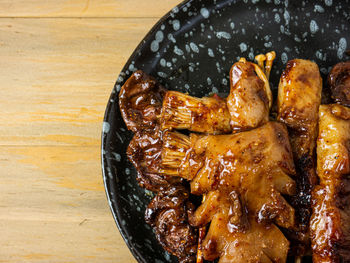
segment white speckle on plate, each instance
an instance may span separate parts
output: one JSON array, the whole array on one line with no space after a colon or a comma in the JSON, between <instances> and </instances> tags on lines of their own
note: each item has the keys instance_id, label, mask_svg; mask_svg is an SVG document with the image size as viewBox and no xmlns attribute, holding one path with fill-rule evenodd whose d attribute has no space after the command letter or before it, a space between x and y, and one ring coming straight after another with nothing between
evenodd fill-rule
<instances>
[{"instance_id":1,"label":"white speckle on plate","mask_svg":"<svg viewBox=\"0 0 350 263\"><path fill-rule=\"evenodd\" d=\"M174 46L174 53L177 55L182 56L184 53L181 49L176 46Z\"/></svg>"},{"instance_id":2,"label":"white speckle on plate","mask_svg":"<svg viewBox=\"0 0 350 263\"><path fill-rule=\"evenodd\" d=\"M159 48L159 44L158 41L155 40L151 42L151 46L150 47L152 52L157 52Z\"/></svg>"},{"instance_id":3,"label":"white speckle on plate","mask_svg":"<svg viewBox=\"0 0 350 263\"><path fill-rule=\"evenodd\" d=\"M207 80L208 85L211 85L212 83L212 81L210 77L208 77Z\"/></svg>"},{"instance_id":4,"label":"white speckle on plate","mask_svg":"<svg viewBox=\"0 0 350 263\"><path fill-rule=\"evenodd\" d=\"M172 9L172 10L174 13L178 13L179 12L179 8L177 6Z\"/></svg>"},{"instance_id":5,"label":"white speckle on plate","mask_svg":"<svg viewBox=\"0 0 350 263\"><path fill-rule=\"evenodd\" d=\"M184 86L187 91L190 87L189 84L185 84Z\"/></svg>"},{"instance_id":6,"label":"white speckle on plate","mask_svg":"<svg viewBox=\"0 0 350 263\"><path fill-rule=\"evenodd\" d=\"M286 64L288 61L288 57L286 53L284 51L281 55L281 60L283 64Z\"/></svg>"},{"instance_id":7,"label":"white speckle on plate","mask_svg":"<svg viewBox=\"0 0 350 263\"><path fill-rule=\"evenodd\" d=\"M172 34L168 34L168 36L167 36L170 41L174 43L176 43L176 39L174 38Z\"/></svg>"},{"instance_id":8,"label":"white speckle on plate","mask_svg":"<svg viewBox=\"0 0 350 263\"><path fill-rule=\"evenodd\" d=\"M216 93L217 94L218 93L218 89L216 87L212 87L212 93Z\"/></svg>"},{"instance_id":9,"label":"white speckle on plate","mask_svg":"<svg viewBox=\"0 0 350 263\"><path fill-rule=\"evenodd\" d=\"M121 155L117 153L113 152L112 153L112 154L114 157L116 161L120 162L121 160Z\"/></svg>"},{"instance_id":10,"label":"white speckle on plate","mask_svg":"<svg viewBox=\"0 0 350 263\"><path fill-rule=\"evenodd\" d=\"M212 49L210 48L208 48L208 54L210 57L214 57L214 54Z\"/></svg>"},{"instance_id":11,"label":"white speckle on plate","mask_svg":"<svg viewBox=\"0 0 350 263\"><path fill-rule=\"evenodd\" d=\"M205 18L208 18L210 14L208 10L209 9L203 8L202 7L200 11L201 15Z\"/></svg>"},{"instance_id":12,"label":"white speckle on plate","mask_svg":"<svg viewBox=\"0 0 350 263\"><path fill-rule=\"evenodd\" d=\"M167 66L166 65L166 61L163 57L161 60L160 58L160 65L163 67Z\"/></svg>"},{"instance_id":13,"label":"white speckle on plate","mask_svg":"<svg viewBox=\"0 0 350 263\"><path fill-rule=\"evenodd\" d=\"M180 21L178 20L174 20L172 25L174 30L176 31L180 29Z\"/></svg>"},{"instance_id":14,"label":"white speckle on plate","mask_svg":"<svg viewBox=\"0 0 350 263\"><path fill-rule=\"evenodd\" d=\"M333 1L331 0L325 0L325 5L330 6L332 5Z\"/></svg>"},{"instance_id":15,"label":"white speckle on plate","mask_svg":"<svg viewBox=\"0 0 350 263\"><path fill-rule=\"evenodd\" d=\"M216 33L216 37L220 39L223 38L227 39L231 39L231 35L227 32L221 31Z\"/></svg>"},{"instance_id":16,"label":"white speckle on plate","mask_svg":"<svg viewBox=\"0 0 350 263\"><path fill-rule=\"evenodd\" d=\"M164 35L162 31L157 31L156 35L155 36L155 40L159 42L163 41L164 37Z\"/></svg>"},{"instance_id":17,"label":"white speckle on plate","mask_svg":"<svg viewBox=\"0 0 350 263\"><path fill-rule=\"evenodd\" d=\"M274 17L274 19L276 23L280 23L280 17L278 13L276 13Z\"/></svg>"},{"instance_id":18,"label":"white speckle on plate","mask_svg":"<svg viewBox=\"0 0 350 263\"><path fill-rule=\"evenodd\" d=\"M272 47L272 42L266 42L268 43L264 43L264 45L267 49L268 48Z\"/></svg>"},{"instance_id":19,"label":"white speckle on plate","mask_svg":"<svg viewBox=\"0 0 350 263\"><path fill-rule=\"evenodd\" d=\"M157 72L157 75L163 78L167 78L167 74L163 72Z\"/></svg>"},{"instance_id":20,"label":"white speckle on plate","mask_svg":"<svg viewBox=\"0 0 350 263\"><path fill-rule=\"evenodd\" d=\"M321 5L315 5L314 8L314 12L324 13L325 10L324 9Z\"/></svg>"},{"instance_id":21,"label":"white speckle on plate","mask_svg":"<svg viewBox=\"0 0 350 263\"><path fill-rule=\"evenodd\" d=\"M343 55L347 47L347 42L345 38L341 38L339 41L339 43L337 53L338 58L341 59L343 58Z\"/></svg>"},{"instance_id":22,"label":"white speckle on plate","mask_svg":"<svg viewBox=\"0 0 350 263\"><path fill-rule=\"evenodd\" d=\"M127 175L131 175L129 174L131 173L129 168L126 168L125 170L125 174Z\"/></svg>"},{"instance_id":23,"label":"white speckle on plate","mask_svg":"<svg viewBox=\"0 0 350 263\"><path fill-rule=\"evenodd\" d=\"M232 22L230 24L231 29L234 29L235 28L235 24L236 23Z\"/></svg>"},{"instance_id":24,"label":"white speckle on plate","mask_svg":"<svg viewBox=\"0 0 350 263\"><path fill-rule=\"evenodd\" d=\"M283 15L285 20L285 24L288 25L290 20L290 16L288 11L286 9Z\"/></svg>"},{"instance_id":25,"label":"white speckle on plate","mask_svg":"<svg viewBox=\"0 0 350 263\"><path fill-rule=\"evenodd\" d=\"M319 28L315 20L311 20L310 25L310 31L313 35L314 34L319 30Z\"/></svg>"},{"instance_id":26,"label":"white speckle on plate","mask_svg":"<svg viewBox=\"0 0 350 263\"><path fill-rule=\"evenodd\" d=\"M110 124L107 122L103 122L103 126L102 129L103 133L108 133L110 130Z\"/></svg>"},{"instance_id":27,"label":"white speckle on plate","mask_svg":"<svg viewBox=\"0 0 350 263\"><path fill-rule=\"evenodd\" d=\"M223 78L221 82L223 85L227 85L228 83L227 79L225 78Z\"/></svg>"},{"instance_id":28,"label":"white speckle on plate","mask_svg":"<svg viewBox=\"0 0 350 263\"><path fill-rule=\"evenodd\" d=\"M247 49L248 48L246 44L242 42L242 43L239 44L240 50L241 52L245 52Z\"/></svg>"},{"instance_id":29,"label":"white speckle on plate","mask_svg":"<svg viewBox=\"0 0 350 263\"><path fill-rule=\"evenodd\" d=\"M198 53L199 53L199 49L197 45L195 43L191 42L190 45L191 48L193 52Z\"/></svg>"}]
</instances>

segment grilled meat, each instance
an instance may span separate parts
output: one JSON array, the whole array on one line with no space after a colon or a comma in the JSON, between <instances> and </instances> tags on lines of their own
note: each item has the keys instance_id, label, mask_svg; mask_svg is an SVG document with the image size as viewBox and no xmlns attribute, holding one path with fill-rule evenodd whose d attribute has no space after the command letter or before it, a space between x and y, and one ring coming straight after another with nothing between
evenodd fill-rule
<instances>
[{"instance_id":1,"label":"grilled meat","mask_svg":"<svg viewBox=\"0 0 350 263\"><path fill-rule=\"evenodd\" d=\"M145 213L145 221L154 228L156 234L156 238L166 251L178 257L180 263L189 263L195 261L197 249L198 231L189 225L188 220L188 215L194 212L194 205L189 200L189 191L182 185L175 185L170 186L157 194L152 200L148 206Z\"/></svg>"},{"instance_id":2,"label":"grilled meat","mask_svg":"<svg viewBox=\"0 0 350 263\"><path fill-rule=\"evenodd\" d=\"M268 80L262 69L254 63L248 62L244 59L242 59L231 67L230 74L230 92L226 100L216 95L212 97L197 98L174 91L168 91L164 97L161 119L161 125L162 129L187 129L191 131L212 134L217 134L228 133L247 130L260 126L267 122L269 118L269 110L272 104L272 96ZM268 73L271 68L274 57L275 56L271 55L267 64Z\"/></svg>"},{"instance_id":3,"label":"grilled meat","mask_svg":"<svg viewBox=\"0 0 350 263\"><path fill-rule=\"evenodd\" d=\"M348 62L342 62L335 65L332 69L328 76L328 85L331 91L331 95L333 100L338 103L345 106L350 107L350 61L346 61Z\"/></svg>"},{"instance_id":4,"label":"grilled meat","mask_svg":"<svg viewBox=\"0 0 350 263\"><path fill-rule=\"evenodd\" d=\"M121 114L128 129L134 132L139 132L145 129L152 129L159 125L158 115L160 115L163 98L166 90L152 77L140 70L138 70L132 74L122 87L119 94L119 103Z\"/></svg>"},{"instance_id":5,"label":"grilled meat","mask_svg":"<svg viewBox=\"0 0 350 263\"><path fill-rule=\"evenodd\" d=\"M315 153L314 153L317 135L318 109L321 102L322 81L318 67L315 63L307 60L296 59L288 62L286 68L282 74L279 85L278 92L278 120L287 125L297 173L296 179L297 187L297 193L291 200L292 205L296 208L296 212L298 229L289 233L289 237L294 240L293 245L293 253L302 255L306 253L309 243L308 233L309 221L311 214L311 192L317 181L317 177L315 171Z\"/></svg>"},{"instance_id":6,"label":"grilled meat","mask_svg":"<svg viewBox=\"0 0 350 263\"><path fill-rule=\"evenodd\" d=\"M339 105L321 105L319 115L319 134L317 144L317 170L320 182L313 192L313 213L310 227L311 232L313 255L313 262L331 263L350 262L350 156L350 109Z\"/></svg>"}]
</instances>

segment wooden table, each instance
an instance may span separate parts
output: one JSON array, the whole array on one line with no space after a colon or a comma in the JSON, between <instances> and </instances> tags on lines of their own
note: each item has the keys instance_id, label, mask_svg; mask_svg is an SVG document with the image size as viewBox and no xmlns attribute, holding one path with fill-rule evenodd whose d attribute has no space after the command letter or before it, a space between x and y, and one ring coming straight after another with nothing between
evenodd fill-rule
<instances>
[{"instance_id":1,"label":"wooden table","mask_svg":"<svg viewBox=\"0 0 350 263\"><path fill-rule=\"evenodd\" d=\"M0 192L0 262L135 262L118 232L106 200L101 174L100 159L100 137L104 110L115 81L122 67L136 46L160 17L181 1L178 0L9 0L0 0L0 134L1 145L0 158L1 169Z\"/></svg>"}]
</instances>

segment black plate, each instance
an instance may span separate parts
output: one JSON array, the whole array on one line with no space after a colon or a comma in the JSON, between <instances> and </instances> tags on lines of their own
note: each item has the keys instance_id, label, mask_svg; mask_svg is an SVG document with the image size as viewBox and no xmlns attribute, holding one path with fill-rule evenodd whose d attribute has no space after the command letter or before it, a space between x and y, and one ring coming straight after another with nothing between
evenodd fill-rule
<instances>
[{"instance_id":1,"label":"black plate","mask_svg":"<svg viewBox=\"0 0 350 263\"><path fill-rule=\"evenodd\" d=\"M144 211L153 193L140 188L135 179L136 171L128 161L125 152L132 135L126 128L120 114L118 102L118 92L125 81L136 69L141 69L156 78L169 89L186 92L199 97L207 95L212 92L227 93L229 89L228 75L231 65L241 57L253 59L256 54L274 50L277 54L271 77L272 86L275 94L280 75L287 61L294 58L302 58L314 60L319 66L324 79L331 66L347 58L344 52L350 44L350 15L349 1L337 1L333 0L315 1L249 0L240 1L230 0L188 0L174 8L157 23L142 41L131 56L119 76L108 103L104 120L102 136L102 159L103 177L108 200L117 225L125 241L138 262L177 262L174 258L165 252L156 241L151 228L144 223Z\"/></svg>"}]
</instances>

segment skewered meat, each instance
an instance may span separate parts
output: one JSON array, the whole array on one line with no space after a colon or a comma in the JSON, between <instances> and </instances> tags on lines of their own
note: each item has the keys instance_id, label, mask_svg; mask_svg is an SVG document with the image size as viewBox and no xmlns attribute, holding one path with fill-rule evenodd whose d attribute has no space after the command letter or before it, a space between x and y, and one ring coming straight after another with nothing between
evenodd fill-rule
<instances>
[{"instance_id":1,"label":"skewered meat","mask_svg":"<svg viewBox=\"0 0 350 263\"><path fill-rule=\"evenodd\" d=\"M190 222L193 226L202 227L211 222L208 233L201 246L203 255L206 260L213 260L220 256L219 263L232 262L285 262L287 257L289 242L275 225L270 223L274 222L283 227L290 228L294 227L294 210L285 200L280 193L289 195L294 193L295 187L294 181L288 176L295 173L287 132L284 125L274 122L269 122L263 126L254 130L230 135L210 135L206 136L193 134L189 137L175 132L166 132L163 137L162 165L165 171L177 171L179 175L191 181L191 192L197 194L204 194L205 198L202 204L190 217Z\"/></svg>"},{"instance_id":2,"label":"skewered meat","mask_svg":"<svg viewBox=\"0 0 350 263\"><path fill-rule=\"evenodd\" d=\"M226 104L226 100L216 95L211 97L197 98L175 91L168 91L165 96L163 104L162 115L162 129L168 129L172 128L181 129L188 129L192 131L211 133L211 134L220 133L231 133L230 120L230 115Z\"/></svg>"},{"instance_id":3,"label":"skewered meat","mask_svg":"<svg viewBox=\"0 0 350 263\"><path fill-rule=\"evenodd\" d=\"M188 220L188 214L192 213L194 209L194 205L188 200L189 196L189 192L183 185L172 185L157 194L152 200L146 209L145 218L146 222L155 228L156 237L160 244L170 253L178 257L180 263L187 263L195 261L197 249L198 231L189 225Z\"/></svg>"},{"instance_id":4,"label":"skewered meat","mask_svg":"<svg viewBox=\"0 0 350 263\"><path fill-rule=\"evenodd\" d=\"M350 180L349 176L350 172L350 109L339 105L321 105L319 115L319 134L317 144L317 169L320 180L320 184L316 187L313 193L313 213L311 223L311 232L313 255L313 262L317 263L321 262L326 263L350 262Z\"/></svg>"},{"instance_id":5,"label":"skewered meat","mask_svg":"<svg viewBox=\"0 0 350 263\"><path fill-rule=\"evenodd\" d=\"M137 179L141 187L154 191L158 191L162 187L166 187L172 183L179 183L182 179L171 176L170 177L160 172L160 163L162 143L162 132L159 128L158 115L160 114L162 101L165 90L156 80L140 70L132 74L131 76L122 87L119 96L120 109L127 128L135 133L133 138L128 146L127 153L129 159L134 165L137 171Z\"/></svg>"},{"instance_id":6,"label":"skewered meat","mask_svg":"<svg viewBox=\"0 0 350 263\"><path fill-rule=\"evenodd\" d=\"M240 61L234 64L230 71L230 94L225 100L216 95L212 97L197 98L174 91L168 91L164 97L161 119L161 125L162 129L187 129L191 131L213 134L228 133L235 131L242 131L251 129L262 125L268 121L269 117L269 110L272 104L272 95L267 77L263 71L259 66L244 59L240 59ZM270 52L268 57L267 68L268 74L275 56L275 52Z\"/></svg>"},{"instance_id":7,"label":"skewered meat","mask_svg":"<svg viewBox=\"0 0 350 263\"><path fill-rule=\"evenodd\" d=\"M247 220L247 225L245 230L234 229L236 230L229 229L231 225L230 214L230 205L222 201L218 204L220 205L219 212L212 218L209 230L202 244L203 251L203 255L206 260L213 260L220 257L219 263L228 263L233 262L237 263L254 262L286 262L289 243L280 230L274 225L265 226L256 222L254 217L249 217Z\"/></svg>"},{"instance_id":8,"label":"skewered meat","mask_svg":"<svg viewBox=\"0 0 350 263\"><path fill-rule=\"evenodd\" d=\"M268 121L269 117L269 110L272 103L272 98L270 88L266 88L265 82L256 75L254 64L244 61L240 61L233 65L230 71L231 86L230 93L227 99L227 105L231 118L230 123L233 131L242 131L254 128L260 126Z\"/></svg>"},{"instance_id":9,"label":"skewered meat","mask_svg":"<svg viewBox=\"0 0 350 263\"><path fill-rule=\"evenodd\" d=\"M140 186L149 190L158 192L161 188L165 188L172 184L176 183L180 183L182 181L180 177L176 177L176 174L164 174L161 170L160 163L161 165L161 152L163 143L162 139L162 131L157 127L155 127L154 130L149 130L139 131L135 133L128 147L127 151L127 155L129 159L133 164L137 171L137 180Z\"/></svg>"},{"instance_id":10,"label":"skewered meat","mask_svg":"<svg viewBox=\"0 0 350 263\"><path fill-rule=\"evenodd\" d=\"M144 129L152 129L159 124L158 117L160 113L163 98L166 91L154 78L139 70L132 74L122 87L119 94L119 102L121 114L128 129L136 133L142 131Z\"/></svg>"},{"instance_id":11,"label":"skewered meat","mask_svg":"<svg viewBox=\"0 0 350 263\"><path fill-rule=\"evenodd\" d=\"M288 62L286 68L282 74L280 81L278 92L278 120L287 125L296 166L297 174L296 180L297 186L297 193L291 200L292 204L296 209L296 213L299 229L290 233L290 237L298 244L293 244L294 253L303 255L309 242L308 235L309 220L311 215L311 192L317 181L315 170L315 156L314 152L317 135L318 109L321 101L322 79L321 79L318 67L315 63L307 60L296 59Z\"/></svg>"},{"instance_id":12,"label":"skewered meat","mask_svg":"<svg viewBox=\"0 0 350 263\"><path fill-rule=\"evenodd\" d=\"M203 136L193 134L189 137L175 132L168 132L163 136L162 166L165 172L176 169L181 177L191 180L191 192L195 194L204 194L214 190L227 191L237 190L247 207L256 217L259 222L274 221L281 226L288 228L294 226L294 210L279 193L288 194L293 194L295 189L294 181L289 176L295 173L287 132L283 125L275 122L270 122L255 130L229 135L215 135Z\"/></svg>"},{"instance_id":13,"label":"skewered meat","mask_svg":"<svg viewBox=\"0 0 350 263\"><path fill-rule=\"evenodd\" d=\"M203 226L211 222L208 233L202 243L203 255L206 260L213 260L220 256L219 263L233 262L237 263L254 262L286 262L287 254L289 245L288 241L277 227L273 225L258 224L255 218L248 215L245 207L236 191L229 193L216 190L207 194L203 203L190 218L190 223L195 226Z\"/></svg>"},{"instance_id":14,"label":"skewered meat","mask_svg":"<svg viewBox=\"0 0 350 263\"><path fill-rule=\"evenodd\" d=\"M335 65L332 69L328 77L328 84L331 90L332 98L333 98L335 102L342 104L342 105L350 107L350 61L346 61L348 62L342 62Z\"/></svg>"}]
</instances>

